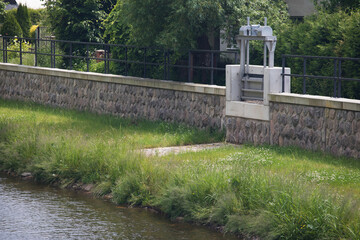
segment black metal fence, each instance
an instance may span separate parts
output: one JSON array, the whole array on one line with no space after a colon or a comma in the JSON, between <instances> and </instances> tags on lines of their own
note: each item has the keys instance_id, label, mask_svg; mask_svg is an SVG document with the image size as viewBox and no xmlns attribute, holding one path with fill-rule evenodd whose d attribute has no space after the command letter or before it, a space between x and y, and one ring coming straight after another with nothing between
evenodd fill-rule
<instances>
[{"instance_id":1,"label":"black metal fence","mask_svg":"<svg viewBox=\"0 0 360 240\"><path fill-rule=\"evenodd\" d=\"M24 65L69 69L69 70L90 71L148 78L203 83L208 84L225 85L225 68L226 64L239 63L239 53L235 50L228 51L206 50L190 50L181 54L170 50L152 47L142 47L127 45L71 41L57 40L51 37L42 39L40 38L33 39L4 36L0 36L1 45L0 53L2 61Z\"/></svg>"},{"instance_id":2,"label":"black metal fence","mask_svg":"<svg viewBox=\"0 0 360 240\"><path fill-rule=\"evenodd\" d=\"M360 99L360 58L325 57L323 56L291 55L282 55L282 90L284 93L284 80L285 76L292 76L292 92L302 93L303 94L322 95L327 96L353 98ZM291 71L296 73L285 74L285 65L291 67Z\"/></svg>"}]
</instances>

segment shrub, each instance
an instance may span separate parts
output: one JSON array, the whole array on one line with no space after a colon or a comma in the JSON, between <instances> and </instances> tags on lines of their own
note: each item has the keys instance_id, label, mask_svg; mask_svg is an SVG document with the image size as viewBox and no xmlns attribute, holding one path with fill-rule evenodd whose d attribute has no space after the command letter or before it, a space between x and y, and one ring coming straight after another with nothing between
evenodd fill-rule
<instances>
[{"instance_id":1,"label":"shrub","mask_svg":"<svg viewBox=\"0 0 360 240\"><path fill-rule=\"evenodd\" d=\"M16 36L21 37L23 36L23 32L17 20L13 14L7 14L5 20L5 21L1 30L1 34L7 36Z\"/></svg>"},{"instance_id":2,"label":"shrub","mask_svg":"<svg viewBox=\"0 0 360 240\"><path fill-rule=\"evenodd\" d=\"M31 25L30 21L30 17L27 6L25 5L20 4L17 10L16 15L17 20L23 32L23 36L26 38L29 38L30 34L30 29Z\"/></svg>"},{"instance_id":3,"label":"shrub","mask_svg":"<svg viewBox=\"0 0 360 240\"><path fill-rule=\"evenodd\" d=\"M30 29L30 38L33 38L33 40L36 36L35 37L36 33L35 35L37 28L40 26L38 25L32 25L32 27Z\"/></svg>"},{"instance_id":4,"label":"shrub","mask_svg":"<svg viewBox=\"0 0 360 240\"><path fill-rule=\"evenodd\" d=\"M360 42L359 38L360 16L360 10L350 12L340 11L332 13L321 11L314 15L305 18L303 22L296 22L290 25L279 34L278 38L279 40L277 52L277 64L281 66L281 54L291 54L321 56L347 57L360 58ZM315 60L307 60L307 74L311 75L334 76L334 60ZM333 80L328 80L310 79L307 84L308 94L325 95L332 96L333 92ZM360 62L342 61L342 76L352 78L360 78L358 70L360 66ZM360 98L360 84L355 82L345 82L342 88L342 95L349 98ZM303 70L303 62L292 59L288 59L287 64L293 73L301 74ZM292 92L298 93L302 93L302 85L301 81L292 81Z\"/></svg>"},{"instance_id":5,"label":"shrub","mask_svg":"<svg viewBox=\"0 0 360 240\"><path fill-rule=\"evenodd\" d=\"M37 25L41 23L44 18L45 14L43 13L45 13L45 9L33 9L29 8L28 11L30 16L31 24L33 25Z\"/></svg>"},{"instance_id":6,"label":"shrub","mask_svg":"<svg viewBox=\"0 0 360 240\"><path fill-rule=\"evenodd\" d=\"M20 51L20 43L23 52L28 52L30 48L31 47L29 43L25 41L23 42L20 41L16 38L11 41L10 42L9 47L8 45L8 50L13 51ZM8 52L8 56L9 60L20 57L20 53L18 52Z\"/></svg>"}]
</instances>

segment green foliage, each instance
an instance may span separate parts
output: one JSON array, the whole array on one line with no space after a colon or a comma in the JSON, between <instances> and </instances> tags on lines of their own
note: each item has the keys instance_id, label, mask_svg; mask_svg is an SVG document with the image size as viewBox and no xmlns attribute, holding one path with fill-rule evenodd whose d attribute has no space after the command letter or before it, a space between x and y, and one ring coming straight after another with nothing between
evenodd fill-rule
<instances>
[{"instance_id":1,"label":"green foliage","mask_svg":"<svg viewBox=\"0 0 360 240\"><path fill-rule=\"evenodd\" d=\"M14 58L18 58L20 57L20 53L18 52L11 52L14 51L20 51L20 43L23 52L28 52L31 47L30 43L29 43L25 41L20 41L16 38L11 40L10 40L8 44L9 44L8 48L7 49L9 50L8 55L9 60L13 59Z\"/></svg>"},{"instance_id":2,"label":"green foliage","mask_svg":"<svg viewBox=\"0 0 360 240\"><path fill-rule=\"evenodd\" d=\"M51 55L50 57L51 52L51 48L50 43L41 43L39 47L38 48L38 52L37 61L38 66L43 67L51 67ZM58 68L65 68L65 65L62 57L60 56L56 56L55 59L55 67ZM65 53L57 46L55 50L55 54L58 55L62 55Z\"/></svg>"},{"instance_id":3,"label":"green foliage","mask_svg":"<svg viewBox=\"0 0 360 240\"><path fill-rule=\"evenodd\" d=\"M23 35L22 29L18 22L16 18L13 14L7 14L5 18L5 21L3 25L1 30L1 34L5 36L13 36L22 37Z\"/></svg>"},{"instance_id":4,"label":"green foliage","mask_svg":"<svg viewBox=\"0 0 360 240\"><path fill-rule=\"evenodd\" d=\"M332 13L336 12L340 10L350 11L353 10L360 9L360 1L356 0L319 0L321 1L314 0L315 5L320 9L324 10L328 12Z\"/></svg>"},{"instance_id":5,"label":"green foliage","mask_svg":"<svg viewBox=\"0 0 360 240\"><path fill-rule=\"evenodd\" d=\"M32 27L31 25L30 32L30 38L34 39L36 36L36 31L39 26L40 25L33 25Z\"/></svg>"},{"instance_id":6,"label":"green foliage","mask_svg":"<svg viewBox=\"0 0 360 240\"><path fill-rule=\"evenodd\" d=\"M58 0L56 1L48 1L45 3L48 16L47 20L55 34L56 38L60 40L83 41L98 42L100 39L100 25L105 13L100 9L100 5L97 0L89 0L85 1L77 0Z\"/></svg>"},{"instance_id":7,"label":"green foliage","mask_svg":"<svg viewBox=\"0 0 360 240\"><path fill-rule=\"evenodd\" d=\"M253 1L245 0L210 1L206 0L186 1L171 1L167 0L157 1L141 1L119 0L107 19L103 23L105 29L104 38L107 42L121 44L140 46L158 46L159 49L148 50L146 57L147 61L160 64L160 66L149 67L146 71L146 76L153 78L164 78L163 58L163 48L174 50L170 58L171 64L183 65L188 59L188 50L192 48L211 49L218 49L220 40L220 28L225 30L224 36L230 47L234 42L234 37L238 32L238 27L246 22L246 16L252 17L253 24L262 22L264 16L269 16L269 23L277 29L286 23L288 16L285 2L281 0L271 2L262 0ZM114 58L123 60L127 58L131 61L143 62L144 57L144 50L140 48L128 48L126 53L125 48L118 47L111 50ZM126 74L137 76L144 76L144 70L142 65L133 63L126 65L122 63L112 63L112 68L116 74ZM187 78L187 69L170 69L170 79L177 80ZM210 62L210 54L202 54L194 57L194 65L201 66ZM194 74L194 81L205 83L210 77L209 71L204 70ZM255 55L263 50L261 45L257 44L252 46L256 51ZM260 62L262 57L253 58L255 63ZM216 65L220 63L220 56L217 56ZM215 84L222 84L218 80Z\"/></svg>"},{"instance_id":8,"label":"green foliage","mask_svg":"<svg viewBox=\"0 0 360 240\"><path fill-rule=\"evenodd\" d=\"M0 1L0 23L3 23L5 19L5 13L6 15L5 10L6 4L2 1Z\"/></svg>"},{"instance_id":9,"label":"green foliage","mask_svg":"<svg viewBox=\"0 0 360 240\"><path fill-rule=\"evenodd\" d=\"M359 20L360 16L360 10L349 12L339 11L332 13L321 11L316 14L305 18L303 22L293 23L280 32L278 37L279 41L277 45L277 64L281 65L281 54L292 54L322 56L347 57L360 58L360 35L359 30L360 24ZM330 60L307 60L307 73L310 75L334 76L334 62ZM308 94L318 94L322 95L333 96L333 80L309 79L307 83ZM342 76L350 78L360 78L358 69L360 69L360 62L342 61ZM360 84L355 82L343 82L342 91L342 95L351 98L360 98ZM289 60L286 65L292 68L292 73L302 74L303 70L303 62L296 60ZM295 79L292 82L292 92L298 93L302 93L302 81Z\"/></svg>"},{"instance_id":10,"label":"green foliage","mask_svg":"<svg viewBox=\"0 0 360 240\"><path fill-rule=\"evenodd\" d=\"M30 17L27 6L25 5L20 4L17 9L16 16L16 18L23 32L23 37L25 38L29 38L30 36L30 28L31 26Z\"/></svg>"},{"instance_id":11,"label":"green foliage","mask_svg":"<svg viewBox=\"0 0 360 240\"><path fill-rule=\"evenodd\" d=\"M163 0L141 1L119 0L108 18L104 23L105 29L105 36L111 41L116 41L123 44L129 42L142 46L157 45L178 50L194 48L216 49L217 47L214 40L219 38L218 34L220 29L225 29L226 35L229 38L233 37L241 23L245 23L247 16L251 16L254 22L262 21L262 17L269 16L269 22L275 29L281 26L288 17L286 9L286 2L279 0L270 2L262 0L253 1L243 0L211 1L207 0L185 1L176 0L176 1Z\"/></svg>"},{"instance_id":12,"label":"green foliage","mask_svg":"<svg viewBox=\"0 0 360 240\"><path fill-rule=\"evenodd\" d=\"M102 6L98 0L89 0L85 1L79 0L58 0L56 1L49 1L45 2L47 14L47 21L58 40L78 41L89 42L97 42L101 41L101 23L105 16L105 12L101 8ZM73 55L79 54L84 56L86 50L84 45L73 45ZM69 53L70 49L70 45L65 43L60 45L62 52ZM64 59L64 63L69 67L69 59ZM79 64L79 60L74 60L74 63Z\"/></svg>"},{"instance_id":13,"label":"green foliage","mask_svg":"<svg viewBox=\"0 0 360 240\"><path fill-rule=\"evenodd\" d=\"M28 10L30 17L32 26L33 25L38 25L44 21L46 12L46 9L33 9L29 8Z\"/></svg>"}]
</instances>

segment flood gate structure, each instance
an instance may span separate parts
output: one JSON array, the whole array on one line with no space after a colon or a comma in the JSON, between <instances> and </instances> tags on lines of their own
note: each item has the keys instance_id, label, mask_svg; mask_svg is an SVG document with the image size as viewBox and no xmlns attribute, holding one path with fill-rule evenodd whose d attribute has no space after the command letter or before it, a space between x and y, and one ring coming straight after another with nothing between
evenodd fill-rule
<instances>
[{"instance_id":1,"label":"flood gate structure","mask_svg":"<svg viewBox=\"0 0 360 240\"><path fill-rule=\"evenodd\" d=\"M240 27L239 34L236 39L240 48L240 65L228 65L226 69L226 116L241 117L265 121L269 121L269 104L268 93L278 93L282 92L282 68L278 67L274 67L274 54L277 38L273 34L272 28L267 25L267 18L264 19L264 26L256 25L250 25L250 20L248 17L248 25ZM255 65L250 65L250 56L249 49L250 41L262 41L264 45L264 57L263 66ZM285 77L285 92L290 92L290 77ZM290 74L290 69L286 67L285 72Z\"/></svg>"}]
</instances>

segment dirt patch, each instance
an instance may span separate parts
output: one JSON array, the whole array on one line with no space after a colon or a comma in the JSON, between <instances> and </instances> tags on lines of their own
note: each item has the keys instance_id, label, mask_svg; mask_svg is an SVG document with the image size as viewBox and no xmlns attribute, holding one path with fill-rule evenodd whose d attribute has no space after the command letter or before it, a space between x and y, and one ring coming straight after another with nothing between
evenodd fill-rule
<instances>
[{"instance_id":1,"label":"dirt patch","mask_svg":"<svg viewBox=\"0 0 360 240\"><path fill-rule=\"evenodd\" d=\"M153 148L143 149L139 151L144 154L146 156L162 156L170 154L176 154L186 152L195 152L207 149L211 149L218 148L223 146L230 145L231 144L223 143L213 143L209 144L202 144L185 146L165 147L157 148Z\"/></svg>"}]
</instances>

